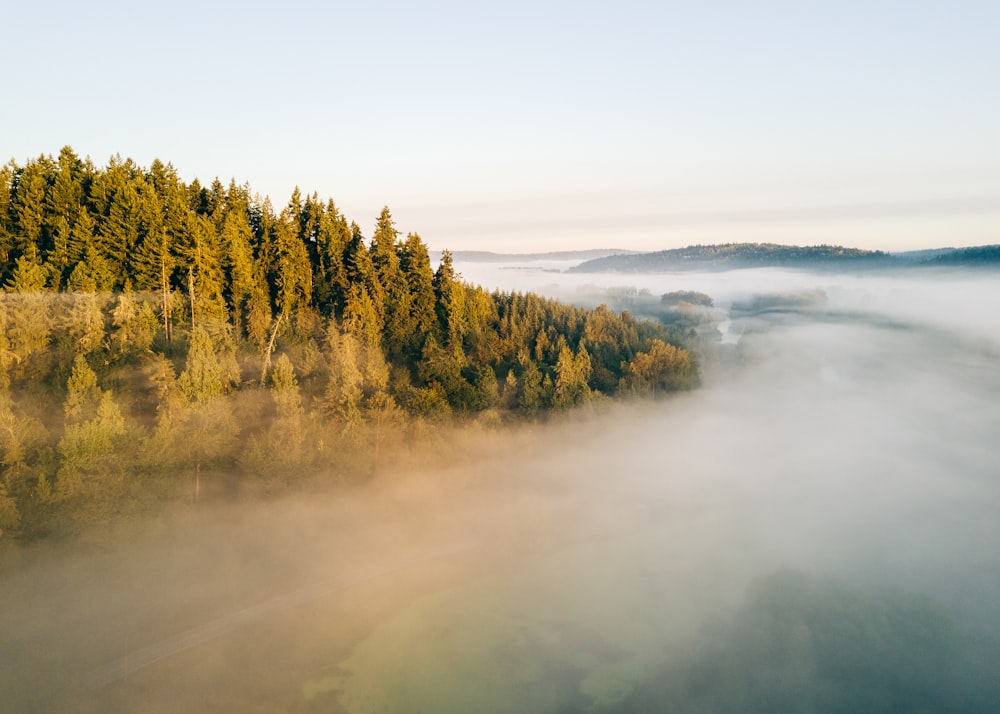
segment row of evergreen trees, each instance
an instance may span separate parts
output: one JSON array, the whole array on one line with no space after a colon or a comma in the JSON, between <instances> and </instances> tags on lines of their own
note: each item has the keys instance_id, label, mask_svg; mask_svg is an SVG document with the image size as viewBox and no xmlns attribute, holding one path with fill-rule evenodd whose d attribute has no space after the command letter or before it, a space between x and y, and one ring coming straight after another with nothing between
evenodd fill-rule
<instances>
[{"instance_id":1,"label":"row of evergreen trees","mask_svg":"<svg viewBox=\"0 0 1000 714\"><path fill-rule=\"evenodd\" d=\"M694 386L698 374L689 353L669 342L663 326L601 308L588 310L527 294L488 291L461 282L446 251L435 269L419 235L400 236L387 207L379 216L370 240L330 202L295 193L280 212L236 183L184 184L170 165L156 161L147 170L117 157L101 170L66 147L58 155L0 168L0 450L0 529L26 530L25 519L38 525L53 514L113 512L149 489L153 473L166 483L181 472L197 494L203 469L269 475L371 468L388 435L448 419L453 414L532 416L614 394L649 394Z\"/></svg>"}]
</instances>

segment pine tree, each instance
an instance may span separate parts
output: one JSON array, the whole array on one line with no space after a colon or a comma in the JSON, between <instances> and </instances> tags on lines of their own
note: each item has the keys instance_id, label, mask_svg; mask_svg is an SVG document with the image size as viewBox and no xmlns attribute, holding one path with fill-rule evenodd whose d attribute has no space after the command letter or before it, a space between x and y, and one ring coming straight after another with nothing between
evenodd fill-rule
<instances>
[{"instance_id":1,"label":"pine tree","mask_svg":"<svg viewBox=\"0 0 1000 714\"><path fill-rule=\"evenodd\" d=\"M325 316L342 316L349 292L349 281L346 262L346 252L348 244L352 238L351 230L345 218L337 209L331 199L320 217L315 246L314 269L314 293L317 305Z\"/></svg>"},{"instance_id":2,"label":"pine tree","mask_svg":"<svg viewBox=\"0 0 1000 714\"><path fill-rule=\"evenodd\" d=\"M56 482L56 493L62 498L73 497L86 490L92 502L96 502L113 490L120 475L116 457L121 446L122 437L126 434L126 422L110 392L98 388L96 376L82 355L77 355L67 386L67 395L64 408L67 419L66 427L58 445L60 464Z\"/></svg>"},{"instance_id":3,"label":"pine tree","mask_svg":"<svg viewBox=\"0 0 1000 714\"><path fill-rule=\"evenodd\" d=\"M25 504L29 507L47 499L50 490L44 476L44 471L40 469L41 456L49 446L50 438L41 422L21 413L5 389L0 388L0 538L16 529L20 523Z\"/></svg>"},{"instance_id":4,"label":"pine tree","mask_svg":"<svg viewBox=\"0 0 1000 714\"><path fill-rule=\"evenodd\" d=\"M17 259L14 272L6 287L8 292L5 296L8 326L6 332L9 351L20 374L31 375L31 358L37 356L42 357L50 341L53 320L51 295L43 290L47 278L45 268L30 257L24 256Z\"/></svg>"},{"instance_id":5,"label":"pine tree","mask_svg":"<svg viewBox=\"0 0 1000 714\"><path fill-rule=\"evenodd\" d=\"M441 260L434 276L433 282L439 326L444 339L444 344L455 356L457 360L464 363L465 359L463 342L469 327L467 320L465 301L465 290L454 270L452 257L449 251L443 251Z\"/></svg>"},{"instance_id":6,"label":"pine tree","mask_svg":"<svg viewBox=\"0 0 1000 714\"><path fill-rule=\"evenodd\" d=\"M697 373L689 352L657 339L651 339L646 351L640 352L630 361L622 365L623 373L618 393L636 396L650 396L660 393L690 388L697 384Z\"/></svg>"},{"instance_id":7,"label":"pine tree","mask_svg":"<svg viewBox=\"0 0 1000 714\"><path fill-rule=\"evenodd\" d=\"M581 345L576 354L564 343L560 349L555 369L556 373L555 388L553 406L562 409L573 407L581 404L591 398L591 391L587 381L590 375L591 365L589 355Z\"/></svg>"},{"instance_id":8,"label":"pine tree","mask_svg":"<svg viewBox=\"0 0 1000 714\"><path fill-rule=\"evenodd\" d=\"M388 207L384 207L376 223L376 228L372 238L371 251L372 263L379 282L384 290L384 344L387 354L393 358L399 358L409 344L411 335L414 329L411 313L411 297L408 285L400 266L398 239L399 232L395 227Z\"/></svg>"},{"instance_id":9,"label":"pine tree","mask_svg":"<svg viewBox=\"0 0 1000 714\"><path fill-rule=\"evenodd\" d=\"M202 471L205 464L231 458L238 430L238 426L228 405L222 397L232 388L236 378L235 364L224 355L219 355L208 332L200 327L195 327L191 332L189 349L185 369L178 378L177 385L186 402L178 415L180 424L175 445L184 462L193 468L193 500L200 500Z\"/></svg>"},{"instance_id":10,"label":"pine tree","mask_svg":"<svg viewBox=\"0 0 1000 714\"><path fill-rule=\"evenodd\" d=\"M45 223L47 228L48 242L45 248L45 263L51 275L51 286L57 290L66 279L73 264L79 260L79 250L75 244L77 235L76 224L81 220L88 220L92 229L93 223L85 204L87 190L94 173L93 165L80 159L68 145L60 151L56 172L46 196L45 207Z\"/></svg>"},{"instance_id":11,"label":"pine tree","mask_svg":"<svg viewBox=\"0 0 1000 714\"><path fill-rule=\"evenodd\" d=\"M352 233L345 250L344 259L348 282L348 293L345 300L345 320L347 316L347 304L357 288L361 288L368 297L376 314L381 329L384 324L385 316L385 298L384 289L378 277L370 254L359 228L356 224L351 224Z\"/></svg>"},{"instance_id":12,"label":"pine tree","mask_svg":"<svg viewBox=\"0 0 1000 714\"><path fill-rule=\"evenodd\" d=\"M13 212L11 206L11 198L15 182L16 165L12 161L0 167L0 284L4 283L9 279L14 256L15 244L13 230Z\"/></svg>"},{"instance_id":13,"label":"pine tree","mask_svg":"<svg viewBox=\"0 0 1000 714\"><path fill-rule=\"evenodd\" d=\"M41 157L27 163L25 167L15 174L11 195L11 211L14 217L12 258L25 257L41 266L43 258L42 249L44 241L43 231L45 226L45 201L49 177L55 173L51 158Z\"/></svg>"},{"instance_id":14,"label":"pine tree","mask_svg":"<svg viewBox=\"0 0 1000 714\"><path fill-rule=\"evenodd\" d=\"M231 210L224 220L221 237L224 260L223 264L227 274L228 295L231 318L238 338L249 334L249 327L251 305L255 295L260 303L267 303L267 296L259 276L259 270L255 262L252 250L252 233L247 214L239 210Z\"/></svg>"},{"instance_id":15,"label":"pine tree","mask_svg":"<svg viewBox=\"0 0 1000 714\"><path fill-rule=\"evenodd\" d=\"M349 432L357 429L363 421L361 410L363 398L363 377L360 365L362 347L349 333L342 333L335 320L331 319L327 331L326 351L330 374L323 401L324 412L343 423L343 428Z\"/></svg>"},{"instance_id":16,"label":"pine tree","mask_svg":"<svg viewBox=\"0 0 1000 714\"><path fill-rule=\"evenodd\" d=\"M113 157L105 171L97 174L92 184L91 195L97 214L97 247L103 259L110 263L115 274L121 276L125 275L130 258L140 239L140 192L144 179L131 159L123 161L118 157ZM116 287L122 286L117 282Z\"/></svg>"},{"instance_id":17,"label":"pine tree","mask_svg":"<svg viewBox=\"0 0 1000 714\"><path fill-rule=\"evenodd\" d=\"M410 233L402 247L400 255L400 266L406 281L410 297L411 321L409 338L406 347L406 354L412 359L419 354L426 336L436 331L438 326L435 308L434 277L427 248L418 234Z\"/></svg>"},{"instance_id":18,"label":"pine tree","mask_svg":"<svg viewBox=\"0 0 1000 714\"><path fill-rule=\"evenodd\" d=\"M149 300L138 297L132 293L124 292L118 295L116 306L112 313L112 324L115 328L111 335L111 341L118 356L125 358L148 352L152 346L158 327L157 317Z\"/></svg>"},{"instance_id":19,"label":"pine tree","mask_svg":"<svg viewBox=\"0 0 1000 714\"><path fill-rule=\"evenodd\" d=\"M277 291L277 305L279 313L289 318L295 311L310 307L312 299L312 267L309 262L309 256L305 245L293 231L297 214L290 212L282 217L276 227L276 259L274 267L275 271L273 281Z\"/></svg>"},{"instance_id":20,"label":"pine tree","mask_svg":"<svg viewBox=\"0 0 1000 714\"><path fill-rule=\"evenodd\" d=\"M183 394L191 404L202 404L227 393L235 383L236 372L231 360L219 354L211 337L204 328L196 326L191 332L185 369L178 378L178 386Z\"/></svg>"},{"instance_id":21,"label":"pine tree","mask_svg":"<svg viewBox=\"0 0 1000 714\"><path fill-rule=\"evenodd\" d=\"M526 355L522 355L521 359L523 372L521 380L522 388L518 403L520 410L525 416L532 417L538 413L544 406L544 394L542 374L538 368L537 364Z\"/></svg>"}]
</instances>

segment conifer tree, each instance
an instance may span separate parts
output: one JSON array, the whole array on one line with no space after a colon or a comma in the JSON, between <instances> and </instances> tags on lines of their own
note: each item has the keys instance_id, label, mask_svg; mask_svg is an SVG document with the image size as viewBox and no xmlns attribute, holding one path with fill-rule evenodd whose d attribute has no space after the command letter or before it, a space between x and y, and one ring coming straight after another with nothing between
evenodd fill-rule
<instances>
[{"instance_id":1,"label":"conifer tree","mask_svg":"<svg viewBox=\"0 0 1000 714\"><path fill-rule=\"evenodd\" d=\"M521 358L522 367L521 392L518 403L520 410L525 416L532 417L538 413L544 406L544 395L542 374L537 365L531 358L524 354Z\"/></svg>"},{"instance_id":2,"label":"conifer tree","mask_svg":"<svg viewBox=\"0 0 1000 714\"><path fill-rule=\"evenodd\" d=\"M364 286L355 284L351 288L344 314L343 323L345 330L370 350L381 350L381 345L383 326L383 317L376 304Z\"/></svg>"},{"instance_id":3,"label":"conifer tree","mask_svg":"<svg viewBox=\"0 0 1000 714\"><path fill-rule=\"evenodd\" d=\"M408 345L413 329L411 310L411 297L408 284L401 269L397 243L399 232L395 227L388 206L382 209L376 224L371 246L371 259L378 280L383 288L384 320L384 346L388 355L393 358L400 357Z\"/></svg>"},{"instance_id":4,"label":"conifer tree","mask_svg":"<svg viewBox=\"0 0 1000 714\"><path fill-rule=\"evenodd\" d=\"M129 257L135 249L140 236L139 186L145 181L131 159L123 161L118 157L114 157L105 171L98 174L93 181L91 194L98 215L97 226L97 244L102 257L110 264L116 275L124 275L129 262Z\"/></svg>"},{"instance_id":5,"label":"conifer tree","mask_svg":"<svg viewBox=\"0 0 1000 714\"><path fill-rule=\"evenodd\" d=\"M220 355L209 333L203 327L195 327L191 332L185 369L178 378L178 386L183 394L191 404L202 404L227 393L234 384L236 375L235 366L225 355Z\"/></svg>"},{"instance_id":6,"label":"conifer tree","mask_svg":"<svg viewBox=\"0 0 1000 714\"><path fill-rule=\"evenodd\" d=\"M186 402L180 413L180 428L175 446L186 463L194 469L192 498L198 502L201 490L202 470L205 464L230 458L238 430L238 426L230 409L222 397L230 390L236 379L235 365L223 355L219 355L208 332L200 327L195 327L191 332L189 349L185 369L178 378L177 385Z\"/></svg>"},{"instance_id":7,"label":"conifer tree","mask_svg":"<svg viewBox=\"0 0 1000 714\"><path fill-rule=\"evenodd\" d=\"M15 174L11 195L11 208L14 219L13 234L13 258L25 257L40 265L42 261L43 229L45 225L45 200L49 176L53 173L50 159L41 157L27 163L25 167Z\"/></svg>"},{"instance_id":8,"label":"conifer tree","mask_svg":"<svg viewBox=\"0 0 1000 714\"><path fill-rule=\"evenodd\" d=\"M67 395L64 407L67 419L66 427L58 445L60 464L56 482L56 493L63 498L75 496L86 490L94 502L113 489L120 472L115 466L116 456L126 431L125 421L111 393L98 388L95 374L82 355L77 355L67 386Z\"/></svg>"},{"instance_id":9,"label":"conifer tree","mask_svg":"<svg viewBox=\"0 0 1000 714\"><path fill-rule=\"evenodd\" d=\"M435 308L434 277L427 248L418 234L410 233L402 247L400 255L400 267L405 278L410 297L411 307L411 332L406 348L411 359L420 353L425 336L437 331L437 320Z\"/></svg>"},{"instance_id":10,"label":"conifer tree","mask_svg":"<svg viewBox=\"0 0 1000 714\"><path fill-rule=\"evenodd\" d=\"M556 375L553 405L557 408L569 408L580 404L588 400L592 395L587 381L590 375L591 365L589 356L585 349L581 346L575 354L564 342L560 349L555 369Z\"/></svg>"},{"instance_id":11,"label":"conifer tree","mask_svg":"<svg viewBox=\"0 0 1000 714\"><path fill-rule=\"evenodd\" d=\"M65 298L69 303L63 317L61 335L65 344L64 355L89 355L104 348L107 331L103 307L109 298L105 295L99 295L93 292L81 293L69 293Z\"/></svg>"},{"instance_id":12,"label":"conifer tree","mask_svg":"<svg viewBox=\"0 0 1000 714\"><path fill-rule=\"evenodd\" d=\"M377 275L370 252L365 244L364 239L357 225L352 223L351 228L351 237L345 250L344 259L348 282L348 293L345 300L345 320L347 315L347 304L356 288L361 288L368 297L376 314L381 329L384 325L385 315L385 302L384 289Z\"/></svg>"},{"instance_id":13,"label":"conifer tree","mask_svg":"<svg viewBox=\"0 0 1000 714\"><path fill-rule=\"evenodd\" d=\"M352 238L351 230L345 218L330 199L320 217L315 245L314 272L314 292L317 304L325 316L342 316L349 292L349 280L346 262L346 252L348 244Z\"/></svg>"},{"instance_id":14,"label":"conifer tree","mask_svg":"<svg viewBox=\"0 0 1000 714\"><path fill-rule=\"evenodd\" d=\"M118 356L126 358L148 352L153 344L158 327L157 317L149 300L138 297L134 293L124 292L118 295L116 306L112 313L112 324L115 328L110 338Z\"/></svg>"},{"instance_id":15,"label":"conifer tree","mask_svg":"<svg viewBox=\"0 0 1000 714\"><path fill-rule=\"evenodd\" d=\"M251 245L252 233L247 214L238 210L231 210L224 220L221 237L224 260L223 264L227 275L228 294L230 313L237 336L241 337L249 333L250 313L252 302L256 296L260 303L266 303L267 298L254 258Z\"/></svg>"},{"instance_id":16,"label":"conifer tree","mask_svg":"<svg viewBox=\"0 0 1000 714\"><path fill-rule=\"evenodd\" d=\"M293 466L302 461L302 449L305 439L305 424L301 393L292 363L286 354L281 354L275 362L271 377L271 392L276 408L276 417L271 432L272 443L286 465Z\"/></svg>"},{"instance_id":17,"label":"conifer tree","mask_svg":"<svg viewBox=\"0 0 1000 714\"><path fill-rule=\"evenodd\" d=\"M451 351L460 362L465 362L463 342L469 326L467 322L464 287L458 280L458 276L454 270L452 254L448 251L443 251L441 260L435 273L433 283L436 300L436 309L445 347Z\"/></svg>"},{"instance_id":18,"label":"conifer tree","mask_svg":"<svg viewBox=\"0 0 1000 714\"><path fill-rule=\"evenodd\" d=\"M13 232L13 217L10 200L13 191L15 176L15 166L12 161L0 167L0 284L4 283L10 276L12 259L17 256L12 254L15 247Z\"/></svg>"},{"instance_id":19,"label":"conifer tree","mask_svg":"<svg viewBox=\"0 0 1000 714\"><path fill-rule=\"evenodd\" d=\"M46 272L43 266L27 255L17 259L14 272L6 287L8 292L5 297L7 312L7 331L8 348L18 369L24 374L30 370L30 357L42 356L51 339L52 320L50 295L45 292Z\"/></svg>"},{"instance_id":20,"label":"conifer tree","mask_svg":"<svg viewBox=\"0 0 1000 714\"><path fill-rule=\"evenodd\" d=\"M354 431L362 422L363 376L360 364L361 345L348 333L342 333L335 320L330 319L327 335L326 348L329 369L329 377L323 401L324 411L343 423L343 428L348 431Z\"/></svg>"},{"instance_id":21,"label":"conifer tree","mask_svg":"<svg viewBox=\"0 0 1000 714\"><path fill-rule=\"evenodd\" d=\"M51 286L57 290L68 276L69 271L78 258L74 244L76 223L84 216L90 217L84 203L85 188L84 183L90 172L85 164L76 155L68 145L61 150L58 161L58 168L46 197L45 221L49 240L45 252L45 264L51 275Z\"/></svg>"},{"instance_id":22,"label":"conifer tree","mask_svg":"<svg viewBox=\"0 0 1000 714\"><path fill-rule=\"evenodd\" d=\"M0 538L16 529L21 521L23 506L47 500L50 490L43 471L39 469L41 457L49 445L49 436L41 422L19 412L18 407L4 387L0 384Z\"/></svg>"}]
</instances>

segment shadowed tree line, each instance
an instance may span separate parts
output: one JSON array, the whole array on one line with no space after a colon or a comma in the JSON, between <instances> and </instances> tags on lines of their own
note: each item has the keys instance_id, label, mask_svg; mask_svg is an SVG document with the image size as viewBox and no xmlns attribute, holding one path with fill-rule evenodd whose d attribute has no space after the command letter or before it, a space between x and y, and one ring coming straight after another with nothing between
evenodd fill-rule
<instances>
[{"instance_id":1,"label":"shadowed tree line","mask_svg":"<svg viewBox=\"0 0 1000 714\"><path fill-rule=\"evenodd\" d=\"M345 479L371 472L389 442L462 415L493 422L532 417L614 395L647 395L693 387L698 375L690 353L671 343L663 326L605 308L584 309L529 294L490 292L463 282L446 251L435 269L420 235L399 233L388 208L383 209L369 238L330 201L295 191L281 211L237 183L184 184L172 166L155 160L148 169L116 156L102 169L65 147L58 155L0 167L0 469L0 532L29 534L77 519L86 523L139 508L151 496L202 498L205 476L218 489L220 473L239 473L268 491L304 474L338 474Z\"/></svg>"}]
</instances>

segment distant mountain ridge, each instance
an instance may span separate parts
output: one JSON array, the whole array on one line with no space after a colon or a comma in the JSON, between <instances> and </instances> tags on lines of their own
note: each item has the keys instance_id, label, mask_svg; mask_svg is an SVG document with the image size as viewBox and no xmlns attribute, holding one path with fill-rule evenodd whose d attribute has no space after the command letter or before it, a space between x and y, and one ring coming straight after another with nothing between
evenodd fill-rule
<instances>
[{"instance_id":1,"label":"distant mountain ridge","mask_svg":"<svg viewBox=\"0 0 1000 714\"><path fill-rule=\"evenodd\" d=\"M462 250L452 251L452 258L457 261L486 263L493 262L510 262L511 260L528 261L575 260L589 261L608 257L639 254L639 251L635 251L620 249L587 249L583 250L554 251L534 253L500 253L488 251ZM431 251L432 257L439 256L441 252Z\"/></svg>"},{"instance_id":2,"label":"distant mountain ridge","mask_svg":"<svg viewBox=\"0 0 1000 714\"><path fill-rule=\"evenodd\" d=\"M764 243L729 243L712 245L699 245L653 252L612 255L591 259L569 269L569 272L589 273L610 272L668 272L694 270L709 270L713 271L763 267L780 267L822 269L886 269L910 267L1000 267L1000 245L991 245L968 248L947 248L907 252L894 254L876 250L867 250L831 245L805 246L792 246Z\"/></svg>"}]
</instances>

